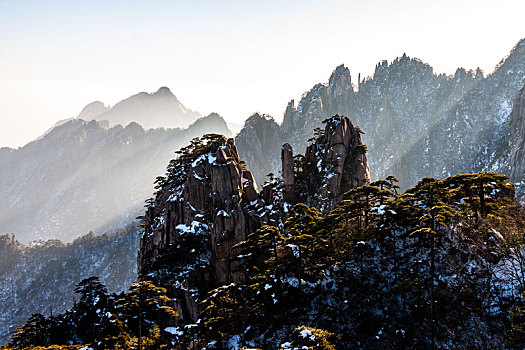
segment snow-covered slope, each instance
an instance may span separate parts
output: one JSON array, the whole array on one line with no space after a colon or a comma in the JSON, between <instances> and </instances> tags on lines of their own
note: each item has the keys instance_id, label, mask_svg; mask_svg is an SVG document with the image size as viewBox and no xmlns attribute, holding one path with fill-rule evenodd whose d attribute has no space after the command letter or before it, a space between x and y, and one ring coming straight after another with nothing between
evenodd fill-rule
<instances>
[{"instance_id":1,"label":"snow-covered slope","mask_svg":"<svg viewBox=\"0 0 525 350\"><path fill-rule=\"evenodd\" d=\"M74 302L73 293L74 288L82 279L98 275L101 281L113 292L125 291L136 278L136 254L138 247L139 235L135 226L129 225L114 235L95 236L91 234L77 239L71 244L65 244L57 240L43 242L31 247L21 245L14 237L7 235L0 236L0 306L0 345L7 341L9 333L29 318L32 313L57 314L72 306Z\"/></svg>"}]
</instances>

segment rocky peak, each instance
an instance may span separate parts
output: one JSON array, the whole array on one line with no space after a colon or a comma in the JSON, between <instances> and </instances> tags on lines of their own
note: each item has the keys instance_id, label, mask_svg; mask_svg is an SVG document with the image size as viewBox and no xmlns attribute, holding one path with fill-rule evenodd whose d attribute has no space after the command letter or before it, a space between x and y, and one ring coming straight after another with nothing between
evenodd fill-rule
<instances>
[{"instance_id":1,"label":"rocky peak","mask_svg":"<svg viewBox=\"0 0 525 350\"><path fill-rule=\"evenodd\" d=\"M101 114L109 110L110 108L99 101L94 101L85 106L76 118L86 120L88 121L91 120L95 118Z\"/></svg>"},{"instance_id":2,"label":"rocky peak","mask_svg":"<svg viewBox=\"0 0 525 350\"><path fill-rule=\"evenodd\" d=\"M483 70L479 67L477 67L475 71L475 78L478 79L483 79L485 76Z\"/></svg>"},{"instance_id":3,"label":"rocky peak","mask_svg":"<svg viewBox=\"0 0 525 350\"><path fill-rule=\"evenodd\" d=\"M216 113L212 113L207 116L198 119L190 125L190 128L199 129L205 129L211 126L215 127L219 130L223 130L227 131L227 136L231 136L231 131L230 131L226 122L223 117ZM201 135L205 133L200 133Z\"/></svg>"},{"instance_id":4,"label":"rocky peak","mask_svg":"<svg viewBox=\"0 0 525 350\"><path fill-rule=\"evenodd\" d=\"M508 56L501 61L502 62L509 60L518 60L522 59L525 55L525 38L523 39L522 39L513 47Z\"/></svg>"},{"instance_id":5,"label":"rocky peak","mask_svg":"<svg viewBox=\"0 0 525 350\"><path fill-rule=\"evenodd\" d=\"M306 156L294 157L293 149L288 143L281 147L282 179L274 176L263 185L263 189L259 194L253 175L239 158L237 146L234 140L212 134L192 141L191 145L180 150L178 158L169 164L167 176L157 178L158 193L150 201L144 217L144 229L138 259L138 271L141 278L150 279L163 285L171 285L170 294L177 299L177 309L184 321L195 321L199 311L198 301L205 297L208 291L221 285L242 282L244 275L236 268L239 264L234 246L245 239L247 235L263 225L270 224L280 227L285 220L289 206L302 201L315 206L326 212L342 198L343 193L350 189L367 183L370 179L365 149L358 130L347 117L334 116L326 121L325 131L319 135L307 151ZM252 117L252 122L269 121L259 115Z\"/></svg>"},{"instance_id":6,"label":"rocky peak","mask_svg":"<svg viewBox=\"0 0 525 350\"><path fill-rule=\"evenodd\" d=\"M282 173L282 177L284 186L284 190L285 200L289 202L293 202L295 200L294 195L295 173L295 167L294 160L293 149L291 145L285 142L281 149Z\"/></svg>"},{"instance_id":7,"label":"rocky peak","mask_svg":"<svg viewBox=\"0 0 525 350\"><path fill-rule=\"evenodd\" d=\"M289 119L292 117L295 110L295 101L293 98L292 101L291 99L287 105L284 115L284 119Z\"/></svg>"},{"instance_id":8,"label":"rocky peak","mask_svg":"<svg viewBox=\"0 0 525 350\"><path fill-rule=\"evenodd\" d=\"M336 67L336 68L332 74L329 79L329 85L331 89L347 89L352 88L352 84L350 72L348 68L343 65Z\"/></svg>"},{"instance_id":9,"label":"rocky peak","mask_svg":"<svg viewBox=\"0 0 525 350\"><path fill-rule=\"evenodd\" d=\"M179 159L171 162L167 177L158 179L160 190L148 208L144 218L145 227L138 258L138 273L143 278L160 278L156 262L165 260L173 254L187 258L171 268L179 273L172 278L180 283L170 291L178 298L178 311L185 320L195 320L198 312L198 302L211 287L241 281L243 277L235 268L233 246L245 239L247 233L258 228L257 220L248 220L249 214L245 208L248 203L255 205L258 200L255 181L251 174L240 161L234 140L218 135L207 135L202 139L181 150ZM187 252L189 242L199 242Z\"/></svg>"},{"instance_id":10,"label":"rocky peak","mask_svg":"<svg viewBox=\"0 0 525 350\"><path fill-rule=\"evenodd\" d=\"M132 122L125 126L124 130L129 134L143 134L145 131L143 127L139 124L135 122Z\"/></svg>"},{"instance_id":11,"label":"rocky peak","mask_svg":"<svg viewBox=\"0 0 525 350\"><path fill-rule=\"evenodd\" d=\"M246 120L245 124L250 125L255 125L262 124L270 122L275 122L274 118L271 115L258 113L254 113Z\"/></svg>"},{"instance_id":12,"label":"rocky peak","mask_svg":"<svg viewBox=\"0 0 525 350\"><path fill-rule=\"evenodd\" d=\"M362 143L360 129L354 126L348 117L335 115L325 121L325 129L311 145L307 148L305 156L306 162L307 184L314 194L310 199L311 204L326 213L332 209L342 198L344 193L351 189L364 185L370 181L370 173L366 151L366 146Z\"/></svg>"},{"instance_id":13,"label":"rocky peak","mask_svg":"<svg viewBox=\"0 0 525 350\"><path fill-rule=\"evenodd\" d=\"M160 87L154 94L154 95L161 96L171 96L175 97L175 96L168 87L164 86L165 87Z\"/></svg>"}]
</instances>

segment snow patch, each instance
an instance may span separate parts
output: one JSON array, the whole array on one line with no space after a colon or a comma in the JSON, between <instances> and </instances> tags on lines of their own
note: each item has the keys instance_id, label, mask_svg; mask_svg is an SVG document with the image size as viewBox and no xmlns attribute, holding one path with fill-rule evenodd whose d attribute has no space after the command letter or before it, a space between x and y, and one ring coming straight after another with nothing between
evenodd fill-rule
<instances>
[{"instance_id":1,"label":"snow patch","mask_svg":"<svg viewBox=\"0 0 525 350\"><path fill-rule=\"evenodd\" d=\"M178 327L166 327L164 330L169 333L174 335L179 336L183 335L183 331Z\"/></svg>"}]
</instances>

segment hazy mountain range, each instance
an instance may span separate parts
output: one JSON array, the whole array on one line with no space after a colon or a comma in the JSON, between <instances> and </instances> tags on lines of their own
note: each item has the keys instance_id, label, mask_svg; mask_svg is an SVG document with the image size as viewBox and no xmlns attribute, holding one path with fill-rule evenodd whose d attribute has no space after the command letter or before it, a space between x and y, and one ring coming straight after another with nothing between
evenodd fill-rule
<instances>
[{"instance_id":1,"label":"hazy mountain range","mask_svg":"<svg viewBox=\"0 0 525 350\"><path fill-rule=\"evenodd\" d=\"M77 117L86 120L107 120L113 125L119 124L126 125L132 122L136 122L146 129L162 127L169 128L185 128L201 116L198 112L193 111L184 106L170 90L166 87L162 87L153 93L141 92L119 102L110 108L105 106L102 102L96 101L88 104Z\"/></svg>"},{"instance_id":2,"label":"hazy mountain range","mask_svg":"<svg viewBox=\"0 0 525 350\"><path fill-rule=\"evenodd\" d=\"M522 132L516 129L522 116L518 110L512 114L517 121L511 122L511 113L525 76L525 42L521 41L491 74L485 76L481 70L469 71L459 68L454 75L435 74L431 66L405 55L390 62L384 61L378 64L372 77L353 80L348 67L338 66L325 84L318 84L304 94L299 102L290 101L280 125L270 116L255 114L248 118L236 139L242 157L253 171L257 183L265 182L267 173L279 174L279 148L286 141L297 150L305 149L313 129L320 126L325 118L334 114L347 115L367 133L362 138L370 150L368 156L372 171L372 180L393 174L405 188L425 176L444 177L452 174L484 170L494 170L509 175L516 184L524 179L512 169L521 169L521 158L509 154L518 150ZM92 230L98 232L120 226L140 213L143 201L150 196L156 176L161 175L173 152L193 138L209 132L230 133L224 120L215 114L197 119L199 115L184 106L165 86L154 93L141 92L122 101L110 108L99 102L90 103L73 119L62 121L40 138L17 150L4 148L0 150L0 232L15 233L22 242L38 239L58 238L69 241ZM187 129L147 129L151 127L191 124ZM34 213L28 219L26 212Z\"/></svg>"},{"instance_id":3,"label":"hazy mountain range","mask_svg":"<svg viewBox=\"0 0 525 350\"><path fill-rule=\"evenodd\" d=\"M174 152L195 137L208 133L221 133L229 135L230 131L222 117L214 113L196 120L186 129L168 129L160 128L146 130L134 121L124 126L117 124L111 127L107 121L84 120L78 118L64 121L38 139L17 150L6 148L0 149L0 232L15 233L18 240L25 243L35 239L58 239L68 242L90 231L98 233L112 230L127 224L140 214L145 200L152 195L154 178L163 173L169 160L175 157ZM102 113L114 124L126 109L134 110L133 116L142 121L154 115L150 113L172 103L182 106L168 88L162 88L156 93L151 95L142 93L131 97ZM89 105L80 113L79 117L94 118L93 110L102 111L97 103ZM150 101L156 101L161 104L155 107L155 103ZM142 109L135 106L148 107Z\"/></svg>"}]
</instances>

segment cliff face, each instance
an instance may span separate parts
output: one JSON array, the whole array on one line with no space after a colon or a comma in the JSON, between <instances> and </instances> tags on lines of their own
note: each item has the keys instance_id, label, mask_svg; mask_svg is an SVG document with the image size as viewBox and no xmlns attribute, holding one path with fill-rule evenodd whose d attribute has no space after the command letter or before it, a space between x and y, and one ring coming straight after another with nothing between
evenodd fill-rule
<instances>
[{"instance_id":1,"label":"cliff face","mask_svg":"<svg viewBox=\"0 0 525 350\"><path fill-rule=\"evenodd\" d=\"M182 181L179 177L181 168L168 176L164 187L146 213L146 227L145 238L141 243L141 252L169 247L171 243L179 241L180 235L191 234L209 233L212 250L213 268L213 276L217 283L226 283L239 280L239 276L232 272L232 267L228 260L231 256L232 246L245 238L246 231L250 229L242 206L243 202L248 201L249 194L256 194L253 179L250 172L244 169L239 160L234 140L219 138L211 141L207 152L193 159L191 163L181 164L185 174ZM144 255L139 255L139 261L143 261Z\"/></svg>"},{"instance_id":2,"label":"cliff face","mask_svg":"<svg viewBox=\"0 0 525 350\"><path fill-rule=\"evenodd\" d=\"M508 150L508 162L507 160L508 167L507 171L509 172L511 181L518 183L522 182L525 178L525 96L525 85L518 93L514 103L512 112L510 118L510 124L505 143Z\"/></svg>"},{"instance_id":3,"label":"cliff face","mask_svg":"<svg viewBox=\"0 0 525 350\"><path fill-rule=\"evenodd\" d=\"M178 161L172 162L170 174L162 181L161 189L147 210L145 217L145 231L141 242L138 260L139 275L143 278L163 279L176 283L171 293L178 297L178 311L185 319L196 320L198 309L197 302L211 287L241 281L243 277L235 269L233 246L245 239L247 233L257 229L260 221L253 218L247 209L247 204L256 205L258 200L254 180L250 172L241 164L234 141L218 135L214 135L204 139L204 143L195 144L190 148L183 151ZM159 265L176 255L174 265L168 268L175 274L159 277ZM187 258L183 261L176 260L183 256Z\"/></svg>"},{"instance_id":4,"label":"cliff face","mask_svg":"<svg viewBox=\"0 0 525 350\"><path fill-rule=\"evenodd\" d=\"M316 174L321 181L317 183L319 187L312 199L312 204L324 212L330 211L342 198L344 193L353 188L362 186L370 181L370 172L366 152L366 147L363 143L359 131L348 118L335 116L327 123L324 134L308 147L306 152L307 170L308 174ZM315 188L316 183L309 184L309 186Z\"/></svg>"},{"instance_id":5,"label":"cliff face","mask_svg":"<svg viewBox=\"0 0 525 350\"><path fill-rule=\"evenodd\" d=\"M205 297L208 291L219 286L243 281L243 274L236 268L239 263L234 246L244 240L248 234L267 224L278 225L285 221L288 208L296 202L303 201L327 211L341 199L344 192L369 181L368 163L358 129L354 127L348 118L336 116L327 121L324 134L318 136L309 148L306 162L294 159L292 147L283 145L282 154L283 179L275 178L264 185L261 193L257 191L254 178L241 161L234 140L217 135L209 135L181 150L179 159L171 161L166 178L158 178L157 186L159 190L147 209L144 218L145 227L138 256L138 270L140 278L152 280L169 288L171 295L176 298L176 308L185 322L196 320L199 310L198 301ZM322 177L326 177L327 181L317 181Z\"/></svg>"}]
</instances>

